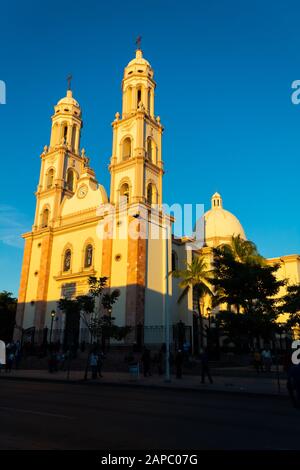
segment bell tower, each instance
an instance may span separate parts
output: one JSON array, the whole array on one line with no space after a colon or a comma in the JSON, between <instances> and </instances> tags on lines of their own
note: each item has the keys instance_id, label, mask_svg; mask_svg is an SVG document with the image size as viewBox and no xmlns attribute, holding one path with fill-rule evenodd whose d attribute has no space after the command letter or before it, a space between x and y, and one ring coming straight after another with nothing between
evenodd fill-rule
<instances>
[{"instance_id":1,"label":"bell tower","mask_svg":"<svg viewBox=\"0 0 300 470\"><path fill-rule=\"evenodd\" d=\"M112 204L118 204L122 196L126 196L130 203L162 204L162 177L164 172L161 151L163 127L160 122L160 118L155 116L154 106L155 90L154 72L149 62L143 58L142 50L138 48L134 59L125 67L122 85L122 114L116 113L115 119L112 125L113 129L113 144L110 168L111 178L111 200Z\"/></svg>"},{"instance_id":2,"label":"bell tower","mask_svg":"<svg viewBox=\"0 0 300 470\"><path fill-rule=\"evenodd\" d=\"M80 153L80 134L82 126L81 110L79 104L73 97L71 89L69 87L65 97L60 100L54 108L54 113L52 117L52 123L50 141L50 145L44 147L44 151L41 155L41 166L39 182L36 194L37 203L33 230L39 230L54 226L56 220L59 215L60 207L64 196L71 197L74 193L76 185L76 181L80 175L83 164L83 157Z\"/></svg>"},{"instance_id":3,"label":"bell tower","mask_svg":"<svg viewBox=\"0 0 300 470\"><path fill-rule=\"evenodd\" d=\"M162 157L162 141L163 127L159 118L155 114L155 89L154 72L150 64L144 57L138 43L135 56L125 68L122 83L122 113L116 113L113 124L113 135L112 154L109 168L111 176L110 203L115 207L116 221L111 240L106 240L104 246L105 256L111 269L106 274L110 280L110 285L123 291L119 304L114 311L117 320L122 324L133 326L133 333L141 325L163 324L163 314L166 295L166 274L172 269L170 264L166 270L171 250L171 238L166 239L166 233L171 234L171 218L165 215L162 210L163 195L162 190L162 180L164 172ZM126 237L121 236L126 232L128 228ZM127 206L123 201L127 198Z\"/></svg>"}]
</instances>

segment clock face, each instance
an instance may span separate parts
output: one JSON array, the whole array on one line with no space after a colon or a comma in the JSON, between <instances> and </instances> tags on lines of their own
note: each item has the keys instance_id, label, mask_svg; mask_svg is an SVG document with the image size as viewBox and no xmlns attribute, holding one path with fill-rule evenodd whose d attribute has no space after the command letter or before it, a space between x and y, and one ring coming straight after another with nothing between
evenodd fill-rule
<instances>
[{"instance_id":1,"label":"clock face","mask_svg":"<svg viewBox=\"0 0 300 470\"><path fill-rule=\"evenodd\" d=\"M86 185L81 186L78 190L78 194L77 192L79 198L84 198L86 195L88 191L88 189Z\"/></svg>"}]
</instances>

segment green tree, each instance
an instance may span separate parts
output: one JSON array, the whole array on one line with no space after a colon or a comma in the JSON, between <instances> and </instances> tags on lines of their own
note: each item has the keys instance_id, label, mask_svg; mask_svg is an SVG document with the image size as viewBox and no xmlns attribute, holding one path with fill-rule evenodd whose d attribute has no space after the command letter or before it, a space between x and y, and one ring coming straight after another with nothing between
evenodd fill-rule
<instances>
[{"instance_id":1,"label":"green tree","mask_svg":"<svg viewBox=\"0 0 300 470\"><path fill-rule=\"evenodd\" d=\"M114 338L120 341L129 333L131 327L120 327L114 324L115 318L111 316L112 308L117 301L120 295L119 290L108 291L108 277L102 277L98 278L90 276L88 280L89 286L89 291L87 295L78 296L74 299L60 299L57 306L68 315L75 317L79 315L90 332L91 343L93 349L95 342L99 343L101 341L103 351L105 351L106 345L106 341L110 338ZM84 376L85 380L87 379L90 352L88 355Z\"/></svg>"},{"instance_id":2,"label":"green tree","mask_svg":"<svg viewBox=\"0 0 300 470\"><path fill-rule=\"evenodd\" d=\"M238 262L250 264L258 264L265 265L265 260L259 253L256 246L253 242L249 240L245 240L239 235L235 236L232 236L230 243L221 245L219 248L222 252Z\"/></svg>"},{"instance_id":3,"label":"green tree","mask_svg":"<svg viewBox=\"0 0 300 470\"><path fill-rule=\"evenodd\" d=\"M267 265L258 253L254 244L235 238L235 242L228 246L224 245L214 249L213 276L212 283L215 288L214 305L226 305L226 309L221 310L218 316L220 324L229 336L237 343L241 344L245 340L253 344L254 338L270 339L276 329L276 320L279 314L278 301L275 296L286 282L276 280L276 273L279 267L278 265Z\"/></svg>"},{"instance_id":4,"label":"green tree","mask_svg":"<svg viewBox=\"0 0 300 470\"><path fill-rule=\"evenodd\" d=\"M2 291L0 294L0 339L4 341L4 342L8 342L12 340L14 330L16 313L17 304L17 300L11 292L6 291Z\"/></svg>"},{"instance_id":5,"label":"green tree","mask_svg":"<svg viewBox=\"0 0 300 470\"><path fill-rule=\"evenodd\" d=\"M177 302L180 303L188 294L192 289L192 291L197 303L200 325L200 347L203 347L203 307L203 301L205 296L213 294L211 287L211 273L203 256L193 256L191 263L186 263L186 268L182 270L175 270L173 273L174 277L180 279L179 286L182 290Z\"/></svg>"},{"instance_id":6,"label":"green tree","mask_svg":"<svg viewBox=\"0 0 300 470\"><path fill-rule=\"evenodd\" d=\"M286 323L287 328L294 327L300 327L300 284L295 284L293 285L288 285L287 287L286 294L282 298L282 304L280 307L281 313L288 313L289 317Z\"/></svg>"},{"instance_id":7,"label":"green tree","mask_svg":"<svg viewBox=\"0 0 300 470\"><path fill-rule=\"evenodd\" d=\"M108 277L90 277L88 281L89 285L89 291L87 295L78 296L74 299L69 299L63 298L59 300L58 305L59 309L65 313L70 317L73 317L75 322L80 317L90 332L91 342L97 341L98 343L101 339L103 350L106 345L106 340L112 337L119 340L123 339L129 333L129 328L116 326L114 323L115 318L111 316L112 308L117 301L120 295L119 290L108 291L107 287L108 281Z\"/></svg>"}]
</instances>

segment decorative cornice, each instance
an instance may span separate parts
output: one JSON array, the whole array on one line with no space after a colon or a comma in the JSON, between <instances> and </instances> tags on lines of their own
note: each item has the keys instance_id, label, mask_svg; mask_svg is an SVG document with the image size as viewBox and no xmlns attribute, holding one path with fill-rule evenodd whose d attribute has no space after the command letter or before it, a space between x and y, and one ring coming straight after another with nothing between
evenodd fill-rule
<instances>
[{"instance_id":1,"label":"decorative cornice","mask_svg":"<svg viewBox=\"0 0 300 470\"><path fill-rule=\"evenodd\" d=\"M73 279L77 278L88 277L92 276L96 274L96 272L94 269L90 269L92 270L86 271L85 270L78 272L74 273L70 272L62 274L62 273L56 276L53 276L54 280L59 281L64 281Z\"/></svg>"}]
</instances>

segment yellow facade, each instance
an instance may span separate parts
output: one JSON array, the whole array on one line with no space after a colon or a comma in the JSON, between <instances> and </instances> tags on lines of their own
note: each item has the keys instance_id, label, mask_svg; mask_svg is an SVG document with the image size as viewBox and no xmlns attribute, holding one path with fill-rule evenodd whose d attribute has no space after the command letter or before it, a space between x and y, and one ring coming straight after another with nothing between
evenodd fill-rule
<instances>
[{"instance_id":1,"label":"yellow facade","mask_svg":"<svg viewBox=\"0 0 300 470\"><path fill-rule=\"evenodd\" d=\"M166 280L172 268L172 253L177 268L183 269L187 261L191 262L192 252L187 247L189 239L170 239L173 219L162 212L164 166L162 158L162 140L163 128L159 116L155 116L155 89L154 72L148 61L143 58L142 51L138 49L135 57L125 68L122 83L122 112L116 114L113 123L112 154L109 165L111 180L109 198L104 188L97 181L94 171L90 168L89 159L80 145L80 137L82 126L82 115L80 105L74 98L70 89L54 108L51 130L50 145L45 147L41 157L41 169L36 195L36 209L32 231L23 235L25 242L17 315L17 326L25 329L33 327L40 331L51 325L50 311L55 310L57 319L56 327L63 330L66 320L57 307L57 301L64 296L72 297L87 293L89 276L108 276L110 288L120 289L120 297L112 311L118 325L165 325L166 298L167 296L170 321L172 325L180 320L190 326L193 321L193 300L191 291L181 304L177 302L180 292L177 281L170 276L169 287ZM235 216L224 209L221 196L217 193L212 196L212 208L204 214L205 221L204 246L197 252L205 255L209 266L212 260L212 247L230 241L232 234L246 238L243 228ZM300 282L300 255L291 255L268 261L280 263L279 278L289 278L292 283ZM149 230L157 230L158 237L137 237L129 235L143 232L149 235ZM208 298L203 306L204 313L210 304ZM150 212L156 216L149 221ZM166 232L170 237L166 243Z\"/></svg>"},{"instance_id":2,"label":"yellow facade","mask_svg":"<svg viewBox=\"0 0 300 470\"><path fill-rule=\"evenodd\" d=\"M112 312L118 325L164 325L163 306L166 287L166 274L171 268L171 241L166 245L163 235L167 225L170 234L172 221L161 212L163 167L162 156L162 139L163 127L154 113L155 91L154 73L148 61L143 58L142 51L138 49L135 57L125 69L122 84L122 114L117 113L112 125L113 131L112 154L109 167L111 178L110 198L97 180L85 152L80 146L80 134L82 126L81 109L79 103L74 99L71 89L55 106L52 121L50 145L45 147L41 157L41 166L39 182L36 194L36 211L32 231L23 235L25 243L17 317L17 324L24 329L34 327L40 331L50 326L52 309L56 312L56 328L64 329L65 321L63 313L58 311L57 302L63 296L72 297L88 293L88 276L108 276L110 288L120 289L120 297ZM150 210L156 206L159 239L149 240L129 236L130 230L136 234L143 229L144 223L149 217ZM169 263L168 271L166 267L167 248Z\"/></svg>"}]
</instances>

